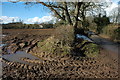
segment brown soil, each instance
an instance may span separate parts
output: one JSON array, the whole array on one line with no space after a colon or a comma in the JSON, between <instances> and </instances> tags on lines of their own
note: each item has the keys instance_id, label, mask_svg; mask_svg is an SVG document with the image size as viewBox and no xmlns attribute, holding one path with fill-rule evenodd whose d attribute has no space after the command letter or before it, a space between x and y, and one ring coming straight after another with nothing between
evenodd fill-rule
<instances>
[{"instance_id":1,"label":"brown soil","mask_svg":"<svg viewBox=\"0 0 120 80\"><path fill-rule=\"evenodd\" d=\"M3 38L3 42L7 40L8 42L11 38L12 39L16 37L23 39L40 39L38 40L44 39L51 35L54 31L54 29L3 29L2 32L2 34L4 34L8 36L5 38Z\"/></svg>"},{"instance_id":2,"label":"brown soil","mask_svg":"<svg viewBox=\"0 0 120 80\"><path fill-rule=\"evenodd\" d=\"M3 47L3 51L2 54L10 54L7 52L9 48L12 54L13 53L14 53L19 50L24 50L24 48L26 52L29 52L31 48L32 49L35 45L36 47L37 42L40 41L47 39L51 34L52 36L52 34L54 31L54 29L3 29L2 31L4 35L8 35L6 37L2 39L2 43L4 44L8 44L7 45L6 47Z\"/></svg>"},{"instance_id":3,"label":"brown soil","mask_svg":"<svg viewBox=\"0 0 120 80\"><path fill-rule=\"evenodd\" d=\"M75 78L79 79L88 78L100 78L100 80L104 80L101 78L103 78L106 80L109 78L112 80L115 80L112 78L116 78L116 80L117 80L118 76L118 55L115 53L110 52L103 49L101 49L100 54L95 58L82 58L79 56L73 56L69 55L65 56L55 56L44 54L40 54L42 55L38 57L44 61L40 62L37 60L33 60L22 58L24 59L21 59L34 64L37 64L32 66L24 64L23 64L16 62L10 62L6 60L4 60L2 61L9 65L5 67L3 67L3 78L7 80L8 79L15 79L36 80L40 80L41 78L45 79L46 78L60 78L64 79L69 78L75 79ZM6 43L17 43L19 41L23 42L21 43L33 41L32 43L34 43L35 45L34 41L40 41L45 39L49 37L54 31L54 29L34 29L36 30L28 29L7 29L8 30L3 30L3 34L9 35L3 39L3 42ZM27 45L26 47L29 46L31 45ZM11 45L7 46L8 47ZM4 50L3 53L4 55ZM32 45L34 44L30 44ZM14 41L15 40L17 41Z\"/></svg>"}]
</instances>

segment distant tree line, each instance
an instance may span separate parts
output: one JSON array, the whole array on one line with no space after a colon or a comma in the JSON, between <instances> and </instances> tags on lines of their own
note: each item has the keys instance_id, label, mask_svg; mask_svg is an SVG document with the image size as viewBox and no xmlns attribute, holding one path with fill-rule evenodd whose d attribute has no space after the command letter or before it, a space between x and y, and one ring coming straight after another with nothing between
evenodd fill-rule
<instances>
[{"instance_id":1,"label":"distant tree line","mask_svg":"<svg viewBox=\"0 0 120 80\"><path fill-rule=\"evenodd\" d=\"M24 24L21 22L13 22L15 23L2 24L2 28L5 29L42 29L53 28L53 24L52 23L48 23L34 24Z\"/></svg>"}]
</instances>

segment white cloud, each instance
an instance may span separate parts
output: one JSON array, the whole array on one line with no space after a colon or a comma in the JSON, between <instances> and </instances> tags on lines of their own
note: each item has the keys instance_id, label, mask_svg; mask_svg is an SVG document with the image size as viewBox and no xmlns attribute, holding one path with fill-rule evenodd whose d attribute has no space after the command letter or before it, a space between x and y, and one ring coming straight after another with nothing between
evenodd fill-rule
<instances>
[{"instance_id":1,"label":"white cloud","mask_svg":"<svg viewBox=\"0 0 120 80\"><path fill-rule=\"evenodd\" d=\"M110 15L111 11L117 7L118 7L117 3L112 3L109 7L105 9L107 13L107 15Z\"/></svg>"},{"instance_id":2,"label":"white cloud","mask_svg":"<svg viewBox=\"0 0 120 80\"><path fill-rule=\"evenodd\" d=\"M32 24L36 22L40 23L47 22L55 22L56 18L50 15L51 16L44 16L41 18L38 17L30 18L24 21L24 23L28 23Z\"/></svg>"},{"instance_id":3,"label":"white cloud","mask_svg":"<svg viewBox=\"0 0 120 80\"><path fill-rule=\"evenodd\" d=\"M51 16L44 16L41 18L37 17L31 18L24 20L24 23L30 24L34 24L36 22L41 23L46 22L50 22L55 23L56 22L56 18L50 15ZM14 19L14 22L20 21L18 20L21 18L17 17L11 17L5 16L1 16L0 19L0 23L8 23L13 22Z\"/></svg>"},{"instance_id":4,"label":"white cloud","mask_svg":"<svg viewBox=\"0 0 120 80\"><path fill-rule=\"evenodd\" d=\"M14 19L14 22L18 21L19 17L11 17L5 16L1 16L0 19L0 23L9 23L13 21Z\"/></svg>"}]
</instances>

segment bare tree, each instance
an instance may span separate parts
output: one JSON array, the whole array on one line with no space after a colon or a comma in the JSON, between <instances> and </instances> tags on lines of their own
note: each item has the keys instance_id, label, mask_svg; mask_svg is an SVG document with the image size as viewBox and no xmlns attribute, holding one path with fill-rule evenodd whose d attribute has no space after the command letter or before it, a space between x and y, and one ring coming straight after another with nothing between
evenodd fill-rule
<instances>
[{"instance_id":1,"label":"bare tree","mask_svg":"<svg viewBox=\"0 0 120 80\"><path fill-rule=\"evenodd\" d=\"M89 11L94 8L99 7L101 6L97 3L97 4L94 2L43 2L39 0L33 0L36 2L25 2L26 5L33 4L41 4L49 8L54 14L57 18L67 23L68 24L73 26L74 28L74 32L76 35L76 31L78 24L79 21L84 22L85 20L87 10L88 11ZM17 2L20 1L25 1L23 0L17 0Z\"/></svg>"}]
</instances>

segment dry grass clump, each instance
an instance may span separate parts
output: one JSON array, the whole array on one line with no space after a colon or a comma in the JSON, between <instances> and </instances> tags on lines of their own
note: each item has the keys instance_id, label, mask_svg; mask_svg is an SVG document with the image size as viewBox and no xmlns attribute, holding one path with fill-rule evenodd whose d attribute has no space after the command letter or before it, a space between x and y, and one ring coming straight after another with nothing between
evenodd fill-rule
<instances>
[{"instance_id":1,"label":"dry grass clump","mask_svg":"<svg viewBox=\"0 0 120 80\"><path fill-rule=\"evenodd\" d=\"M54 34L55 38L60 40L62 43L62 45L66 45L71 46L72 42L73 43L74 38L75 34L74 36L74 31L73 26L67 25L68 26L63 26L57 27Z\"/></svg>"},{"instance_id":2,"label":"dry grass clump","mask_svg":"<svg viewBox=\"0 0 120 80\"><path fill-rule=\"evenodd\" d=\"M73 27L68 25L69 26L63 26L57 27L54 34L50 37L42 42L40 42L37 44L41 52L51 53L54 54L61 55L70 54L72 49L71 45L73 42L74 36Z\"/></svg>"},{"instance_id":3,"label":"dry grass clump","mask_svg":"<svg viewBox=\"0 0 120 80\"><path fill-rule=\"evenodd\" d=\"M103 28L103 33L101 34L108 36L113 40L120 41L120 36L119 38L120 34L119 36L120 32L120 27L118 25L114 25L113 24L109 25Z\"/></svg>"}]
</instances>

